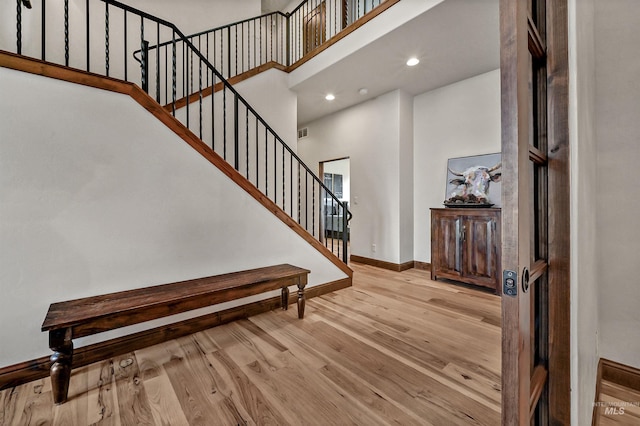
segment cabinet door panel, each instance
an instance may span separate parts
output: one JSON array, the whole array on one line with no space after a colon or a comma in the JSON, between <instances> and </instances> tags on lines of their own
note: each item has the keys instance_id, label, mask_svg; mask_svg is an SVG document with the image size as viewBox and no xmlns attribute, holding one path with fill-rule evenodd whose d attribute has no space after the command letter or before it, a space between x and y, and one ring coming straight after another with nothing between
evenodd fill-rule
<instances>
[{"instance_id":1,"label":"cabinet door panel","mask_svg":"<svg viewBox=\"0 0 640 426\"><path fill-rule=\"evenodd\" d=\"M436 276L447 276L460 277L462 266L462 260L461 245L459 236L462 226L462 218L455 216L440 216L435 219L433 224L435 229L436 237L432 244L437 244L438 246L434 253L437 258L435 261L436 269L435 267Z\"/></svg>"},{"instance_id":2,"label":"cabinet door panel","mask_svg":"<svg viewBox=\"0 0 640 426\"><path fill-rule=\"evenodd\" d=\"M496 282L498 265L497 258L497 230L495 218L490 217L465 217L463 224L464 242L464 258L462 272L464 276L472 279L474 283L490 287L495 288Z\"/></svg>"}]
</instances>

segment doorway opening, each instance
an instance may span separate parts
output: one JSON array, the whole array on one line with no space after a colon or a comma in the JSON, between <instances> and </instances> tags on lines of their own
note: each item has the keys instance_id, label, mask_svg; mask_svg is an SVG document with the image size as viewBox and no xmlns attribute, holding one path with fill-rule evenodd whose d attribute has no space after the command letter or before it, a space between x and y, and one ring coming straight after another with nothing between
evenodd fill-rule
<instances>
[{"instance_id":1,"label":"doorway opening","mask_svg":"<svg viewBox=\"0 0 640 426\"><path fill-rule=\"evenodd\" d=\"M319 163L319 171L323 181L324 185L335 197L332 196L323 188L321 196L321 237L324 241L324 245L341 258L345 244L347 247L347 253L350 239L350 233L349 220L351 216L349 213L350 193L350 159L347 157L338 159L330 160Z\"/></svg>"},{"instance_id":2,"label":"doorway opening","mask_svg":"<svg viewBox=\"0 0 640 426\"><path fill-rule=\"evenodd\" d=\"M323 2L304 17L303 28L303 54L305 55L321 45L326 41L326 3Z\"/></svg>"}]
</instances>

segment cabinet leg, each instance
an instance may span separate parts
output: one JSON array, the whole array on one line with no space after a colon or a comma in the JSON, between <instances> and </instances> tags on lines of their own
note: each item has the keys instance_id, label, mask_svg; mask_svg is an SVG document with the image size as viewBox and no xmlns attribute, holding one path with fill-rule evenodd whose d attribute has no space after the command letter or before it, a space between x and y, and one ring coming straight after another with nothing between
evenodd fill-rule
<instances>
[{"instance_id":1,"label":"cabinet leg","mask_svg":"<svg viewBox=\"0 0 640 426\"><path fill-rule=\"evenodd\" d=\"M282 288L281 299L281 305L283 310L288 310L289 290L286 286Z\"/></svg>"},{"instance_id":2,"label":"cabinet leg","mask_svg":"<svg viewBox=\"0 0 640 426\"><path fill-rule=\"evenodd\" d=\"M71 329L51 330L49 335L50 343L50 347L54 352L50 358L51 362L50 374L51 380L54 403L59 404L66 402L68 395L68 391L71 374L73 353L73 344L71 338Z\"/></svg>"}]
</instances>

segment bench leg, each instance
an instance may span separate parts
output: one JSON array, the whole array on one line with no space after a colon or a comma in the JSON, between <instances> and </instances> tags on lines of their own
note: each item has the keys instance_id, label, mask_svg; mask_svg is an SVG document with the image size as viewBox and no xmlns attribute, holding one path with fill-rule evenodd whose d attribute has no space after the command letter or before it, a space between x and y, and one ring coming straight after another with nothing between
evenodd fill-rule
<instances>
[{"instance_id":1,"label":"bench leg","mask_svg":"<svg viewBox=\"0 0 640 426\"><path fill-rule=\"evenodd\" d=\"M50 347L54 352L50 359L52 363L50 370L53 398L55 404L61 404L67 401L73 353L73 344L71 338L71 329L63 329L59 330L52 330L49 335Z\"/></svg>"},{"instance_id":2,"label":"bench leg","mask_svg":"<svg viewBox=\"0 0 640 426\"><path fill-rule=\"evenodd\" d=\"M281 305L283 310L288 310L289 290L286 286L282 288L281 301Z\"/></svg>"},{"instance_id":3,"label":"bench leg","mask_svg":"<svg viewBox=\"0 0 640 426\"><path fill-rule=\"evenodd\" d=\"M306 283L304 283L298 282L297 287L298 285L298 297L297 301L298 309L298 318L301 319L304 317L305 303L305 299L304 290Z\"/></svg>"}]
</instances>

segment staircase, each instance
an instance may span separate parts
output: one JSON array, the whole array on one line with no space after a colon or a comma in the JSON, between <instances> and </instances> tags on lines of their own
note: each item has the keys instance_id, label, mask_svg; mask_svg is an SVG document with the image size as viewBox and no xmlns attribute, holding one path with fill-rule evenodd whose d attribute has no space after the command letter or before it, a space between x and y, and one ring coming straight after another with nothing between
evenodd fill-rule
<instances>
[{"instance_id":1,"label":"staircase","mask_svg":"<svg viewBox=\"0 0 640 426\"><path fill-rule=\"evenodd\" d=\"M269 66L291 67L302 62L309 52L321 50L361 16L375 9L379 13L381 3L393 4L399 0L304 1L291 13L276 12L186 37L174 24L114 0L87 0L70 5L68 0L57 2L17 0L15 51L8 46L0 47L20 55L135 84L183 124L185 133L194 135L227 163L261 194L258 198L277 215L284 214L313 238L346 264L348 260L348 220L344 220L339 239L326 237L324 224L326 211L351 219L347 206L337 198L227 80Z\"/></svg>"}]
</instances>

